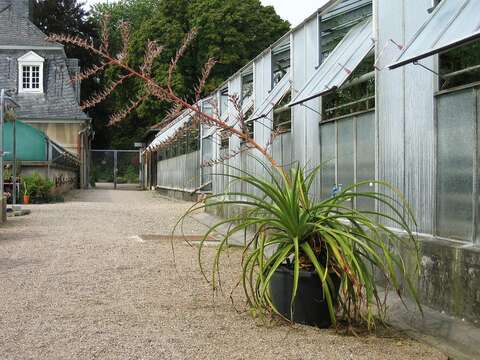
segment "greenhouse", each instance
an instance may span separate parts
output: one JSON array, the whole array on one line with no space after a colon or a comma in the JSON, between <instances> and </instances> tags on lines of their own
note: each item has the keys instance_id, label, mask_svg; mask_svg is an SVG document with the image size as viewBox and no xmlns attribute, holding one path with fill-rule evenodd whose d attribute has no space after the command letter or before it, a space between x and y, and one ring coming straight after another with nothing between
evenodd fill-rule
<instances>
[{"instance_id":1,"label":"greenhouse","mask_svg":"<svg viewBox=\"0 0 480 360\"><path fill-rule=\"evenodd\" d=\"M476 18L472 14L480 13L479 2L445 0L419 11L418 7L407 6L408 1L332 0L264 51L201 102L204 109L218 107L219 115L236 127L239 109L227 99L234 97L248 105L253 98L253 108L242 108L256 143L270 147L275 161L284 166L298 162L306 167L324 163L323 172L312 188L318 198L325 199L351 184L367 181L362 191L372 191L376 186L367 180L387 181L405 195L415 214L418 224L415 231L422 240L423 271L421 281L423 298L426 304L454 315L473 319L480 316L477 289L479 276L468 276L480 263L476 249L479 243L478 216L478 150L479 98L480 32ZM174 139L176 130L191 120L192 114L185 113L160 132L146 149L144 156L158 159L154 167L147 167L148 186L179 191L218 194L229 186L236 192L252 192L248 184L230 184L223 174L233 167L264 177L263 170L253 158L257 150L245 148L239 138L224 135L220 128L200 127L198 154L176 156L174 148L157 150ZM391 211L369 200L357 199L350 204L357 209ZM237 211L223 207L218 214ZM396 226L387 220L386 226Z\"/></svg>"}]
</instances>

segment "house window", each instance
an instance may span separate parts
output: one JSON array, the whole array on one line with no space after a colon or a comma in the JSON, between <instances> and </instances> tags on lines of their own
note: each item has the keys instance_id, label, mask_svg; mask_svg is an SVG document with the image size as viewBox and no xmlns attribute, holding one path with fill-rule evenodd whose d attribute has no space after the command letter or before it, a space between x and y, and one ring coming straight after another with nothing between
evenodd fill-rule
<instances>
[{"instance_id":1,"label":"house window","mask_svg":"<svg viewBox=\"0 0 480 360\"><path fill-rule=\"evenodd\" d=\"M290 132L291 130L292 111L289 105L291 98L291 91L288 91L283 97L277 104L274 108L273 113L273 127L276 132L283 133Z\"/></svg>"},{"instance_id":2,"label":"house window","mask_svg":"<svg viewBox=\"0 0 480 360\"><path fill-rule=\"evenodd\" d=\"M43 93L43 73L44 59L37 54L35 52L31 51L18 59L19 69L19 78L18 80L19 84L18 88L20 93Z\"/></svg>"},{"instance_id":3,"label":"house window","mask_svg":"<svg viewBox=\"0 0 480 360\"><path fill-rule=\"evenodd\" d=\"M38 90L40 87L40 66L24 66L26 65L22 66L22 89L25 90Z\"/></svg>"}]
</instances>

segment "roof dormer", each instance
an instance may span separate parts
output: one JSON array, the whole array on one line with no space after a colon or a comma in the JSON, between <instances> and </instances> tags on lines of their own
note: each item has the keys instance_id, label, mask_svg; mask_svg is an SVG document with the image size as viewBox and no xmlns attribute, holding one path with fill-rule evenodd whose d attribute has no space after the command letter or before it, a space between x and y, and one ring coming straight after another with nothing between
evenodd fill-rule
<instances>
[{"instance_id":1,"label":"roof dormer","mask_svg":"<svg viewBox=\"0 0 480 360\"><path fill-rule=\"evenodd\" d=\"M18 93L31 93L38 94L44 92L43 86L43 82L44 66L45 59L34 52L30 51L18 59Z\"/></svg>"}]
</instances>

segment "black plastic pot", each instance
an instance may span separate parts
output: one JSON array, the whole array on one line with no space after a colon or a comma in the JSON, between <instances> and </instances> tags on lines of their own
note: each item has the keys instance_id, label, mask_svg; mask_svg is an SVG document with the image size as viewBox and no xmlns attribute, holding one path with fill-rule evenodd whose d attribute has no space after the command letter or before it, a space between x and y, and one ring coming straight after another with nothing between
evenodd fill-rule
<instances>
[{"instance_id":1,"label":"black plastic pot","mask_svg":"<svg viewBox=\"0 0 480 360\"><path fill-rule=\"evenodd\" d=\"M321 281L315 272L300 270L299 282L296 299L293 308L293 318L291 312L291 298L293 283L293 270L285 266L281 266L274 274L271 279L270 290L273 303L278 311L286 318L291 320L296 323L319 327L320 328L328 328L332 325L327 303L323 296L323 291ZM330 275L335 289L330 289L336 304L340 285L340 279L335 275Z\"/></svg>"}]
</instances>

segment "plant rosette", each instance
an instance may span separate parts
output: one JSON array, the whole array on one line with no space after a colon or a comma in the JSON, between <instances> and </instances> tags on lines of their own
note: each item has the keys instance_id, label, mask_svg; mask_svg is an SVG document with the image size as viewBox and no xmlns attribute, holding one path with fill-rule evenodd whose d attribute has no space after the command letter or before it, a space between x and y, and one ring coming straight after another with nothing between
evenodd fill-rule
<instances>
[{"instance_id":1,"label":"plant rosette","mask_svg":"<svg viewBox=\"0 0 480 360\"><path fill-rule=\"evenodd\" d=\"M407 295L413 298L417 307L421 310L413 280L419 271L418 244L409 225L417 226L412 212L400 193L385 182L368 180L344 187L334 197L323 199L314 196L312 186L318 181L322 165L308 172L299 165L292 166L290 170L268 164L255 158L266 171L267 176L260 177L229 165L229 174L218 174L231 178L230 185L225 192L209 196L205 202L194 204L178 222L175 227L183 227L184 218L201 209L234 206L246 208L241 214L227 217L209 228L199 246L199 261L202 274L207 278L203 257L205 241L223 225L229 225L229 231L223 235L211 265L212 273L210 280L214 290L221 287L221 259L232 235L254 229L253 236L243 250L240 283L252 314L259 315L277 314L288 321L326 327L337 324L337 320L345 321L350 325L365 324L371 330L378 320L382 321L386 311L386 299L380 294L385 289L392 289L402 298ZM403 249L408 249L416 254L416 264L410 264L408 270L401 254ZM369 200L384 212L376 211L374 205L367 209L355 208L352 204L358 203L358 199ZM247 184L253 191L245 193L230 189L239 188L239 183ZM370 188L372 183L385 191L361 191L366 188ZM387 221L396 225L401 233L384 225ZM380 286L377 279L383 279Z\"/></svg>"}]
</instances>

